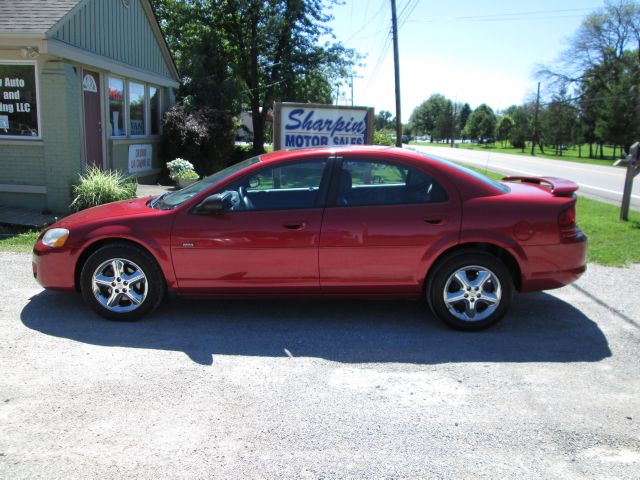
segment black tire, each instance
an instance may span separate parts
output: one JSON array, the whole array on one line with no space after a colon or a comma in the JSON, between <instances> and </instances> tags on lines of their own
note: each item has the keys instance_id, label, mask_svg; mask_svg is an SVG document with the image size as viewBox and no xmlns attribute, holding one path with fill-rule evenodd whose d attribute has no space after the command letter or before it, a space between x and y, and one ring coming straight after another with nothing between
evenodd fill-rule
<instances>
[{"instance_id":1,"label":"black tire","mask_svg":"<svg viewBox=\"0 0 640 480\"><path fill-rule=\"evenodd\" d=\"M95 251L85 262L81 271L80 284L83 300L96 312L107 319L119 321L131 321L136 320L150 313L156 309L165 295L165 285L162 273L154 258L146 251L134 245L123 243L113 243L104 246ZM113 283L107 282L113 279Z\"/></svg>"},{"instance_id":2,"label":"black tire","mask_svg":"<svg viewBox=\"0 0 640 480\"><path fill-rule=\"evenodd\" d=\"M514 292L513 279L507 267L497 258L489 254L478 252L476 253L463 253L446 259L438 264L429 279L425 292L431 308L436 317L454 328L462 330L481 330L494 324L502 318L508 309ZM449 301L444 300L447 294Z\"/></svg>"}]
</instances>

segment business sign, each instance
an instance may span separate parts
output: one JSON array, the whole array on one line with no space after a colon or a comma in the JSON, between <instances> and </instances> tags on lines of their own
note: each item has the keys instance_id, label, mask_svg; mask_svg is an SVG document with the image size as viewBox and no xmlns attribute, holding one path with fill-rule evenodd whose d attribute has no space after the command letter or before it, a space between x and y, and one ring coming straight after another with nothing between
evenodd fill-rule
<instances>
[{"instance_id":1,"label":"business sign","mask_svg":"<svg viewBox=\"0 0 640 480\"><path fill-rule=\"evenodd\" d=\"M6 137L31 138L40 136L38 120L37 97L36 68L34 64L16 63L0 63L0 137Z\"/></svg>"},{"instance_id":2,"label":"business sign","mask_svg":"<svg viewBox=\"0 0 640 480\"><path fill-rule=\"evenodd\" d=\"M374 109L369 107L349 107L329 105L286 103L276 102L274 110L274 150L286 149L284 150L318 147L337 147L342 146L372 144L373 134Z\"/></svg>"},{"instance_id":3,"label":"business sign","mask_svg":"<svg viewBox=\"0 0 640 480\"><path fill-rule=\"evenodd\" d=\"M128 169L129 173L137 173L152 170L152 145L148 144L140 144L138 145L130 145L128 153Z\"/></svg>"}]
</instances>

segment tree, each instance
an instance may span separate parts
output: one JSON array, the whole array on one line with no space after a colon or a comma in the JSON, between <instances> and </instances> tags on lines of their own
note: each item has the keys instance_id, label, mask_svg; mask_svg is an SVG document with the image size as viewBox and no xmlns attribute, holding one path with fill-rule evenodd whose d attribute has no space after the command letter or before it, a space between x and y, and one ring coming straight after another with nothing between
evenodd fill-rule
<instances>
[{"instance_id":1,"label":"tree","mask_svg":"<svg viewBox=\"0 0 640 480\"><path fill-rule=\"evenodd\" d=\"M507 115L502 115L498 120L496 130L496 139L502 142L502 144L509 139L512 133L514 126L514 122L511 117Z\"/></svg>"},{"instance_id":2,"label":"tree","mask_svg":"<svg viewBox=\"0 0 640 480\"><path fill-rule=\"evenodd\" d=\"M411 115L410 120L417 132L425 133L431 136L433 141L434 137L443 138L438 136L441 132L437 131L438 122L442 120L442 114L447 108L447 102L451 102L440 94L433 94L425 101L415 108Z\"/></svg>"},{"instance_id":3,"label":"tree","mask_svg":"<svg viewBox=\"0 0 640 480\"><path fill-rule=\"evenodd\" d=\"M463 132L469 117L472 112L472 110L469 104L465 103L459 111L458 122L458 132Z\"/></svg>"},{"instance_id":4,"label":"tree","mask_svg":"<svg viewBox=\"0 0 640 480\"><path fill-rule=\"evenodd\" d=\"M382 111L375 115L375 129L377 130L390 129L394 128L395 125L392 113L383 109Z\"/></svg>"},{"instance_id":5,"label":"tree","mask_svg":"<svg viewBox=\"0 0 640 480\"><path fill-rule=\"evenodd\" d=\"M166 34L168 43L175 56L185 84L197 91L203 91L202 84L208 85L209 94L216 95L211 83L217 83L225 89L225 82L239 85L240 95L235 97L248 104L252 115L254 134L253 145L255 151L263 151L265 136L265 119L275 100L331 102L331 86L340 78L346 78L359 57L354 50L344 48L340 43L319 44L322 38L331 36L331 29L328 24L332 17L325 12L324 6L335 4L335 0L205 0L154 0L155 11ZM204 52L204 60L195 60L189 56L198 51ZM222 74L217 76L209 73L218 71ZM194 96L197 102L203 96ZM204 66L200 69L198 61Z\"/></svg>"},{"instance_id":6,"label":"tree","mask_svg":"<svg viewBox=\"0 0 640 480\"><path fill-rule=\"evenodd\" d=\"M482 104L471 113L468 120L463 133L470 138L477 139L481 144L490 139L494 138L497 120L494 112L488 105Z\"/></svg>"},{"instance_id":7,"label":"tree","mask_svg":"<svg viewBox=\"0 0 640 480\"><path fill-rule=\"evenodd\" d=\"M526 104L524 105L512 106L507 109L506 112L513 121L513 127L509 139L511 145L515 148L520 148L523 153L526 146L526 142L532 139L532 122L534 106L531 104Z\"/></svg>"},{"instance_id":8,"label":"tree","mask_svg":"<svg viewBox=\"0 0 640 480\"><path fill-rule=\"evenodd\" d=\"M200 1L186 2L179 0L153 0L152 4L163 31L168 46L172 53L182 82L176 92L177 98L188 105L228 110L234 113L240 111L242 85L230 69L224 42L214 25L209 21L206 2Z\"/></svg>"},{"instance_id":9,"label":"tree","mask_svg":"<svg viewBox=\"0 0 640 480\"><path fill-rule=\"evenodd\" d=\"M545 67L541 69L540 73L555 82L556 85L578 95L578 105L581 110L579 115L585 122L582 127L588 126L589 132L583 132L601 144L605 142L624 145L626 150L640 134L640 47L640 3L630 0L607 1L605 8L597 11L586 18L572 39L568 50L564 54L557 68Z\"/></svg>"},{"instance_id":10,"label":"tree","mask_svg":"<svg viewBox=\"0 0 640 480\"><path fill-rule=\"evenodd\" d=\"M565 90L561 90L553 99L546 108L540 111L541 139L544 144L553 145L556 150L556 154L561 156L563 151L563 147L571 143L573 138L577 120L576 109L567 96Z\"/></svg>"}]
</instances>

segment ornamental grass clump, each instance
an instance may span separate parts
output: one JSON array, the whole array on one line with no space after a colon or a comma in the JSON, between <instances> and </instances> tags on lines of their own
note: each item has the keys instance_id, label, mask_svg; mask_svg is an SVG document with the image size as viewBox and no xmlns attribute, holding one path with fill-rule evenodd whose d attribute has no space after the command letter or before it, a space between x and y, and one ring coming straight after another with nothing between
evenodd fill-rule
<instances>
[{"instance_id":1,"label":"ornamental grass clump","mask_svg":"<svg viewBox=\"0 0 640 480\"><path fill-rule=\"evenodd\" d=\"M116 201L130 199L136 197L137 187L137 179L129 177L118 171L111 170L103 171L96 167L90 167L85 174L79 175L79 182L72 187L73 200L70 206L71 210L75 212L96 206Z\"/></svg>"}]
</instances>

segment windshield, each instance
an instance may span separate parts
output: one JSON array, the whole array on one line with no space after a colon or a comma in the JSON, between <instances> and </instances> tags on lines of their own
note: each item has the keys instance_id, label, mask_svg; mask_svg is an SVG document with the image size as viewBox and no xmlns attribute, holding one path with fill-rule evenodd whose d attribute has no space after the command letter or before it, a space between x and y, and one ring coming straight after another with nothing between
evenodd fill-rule
<instances>
[{"instance_id":1,"label":"windshield","mask_svg":"<svg viewBox=\"0 0 640 480\"><path fill-rule=\"evenodd\" d=\"M458 164L433 155L428 154L414 150L415 152L431 159L445 164L463 172L475 178L480 180L489 185L507 194L510 190L509 187L482 174Z\"/></svg>"},{"instance_id":2,"label":"windshield","mask_svg":"<svg viewBox=\"0 0 640 480\"><path fill-rule=\"evenodd\" d=\"M211 175L187 187L180 190L169 192L161 196L154 199L149 205L153 208L163 210L167 210L172 209L180 205L212 186L226 179L247 167L260 161L260 157L256 156L230 166Z\"/></svg>"}]
</instances>

